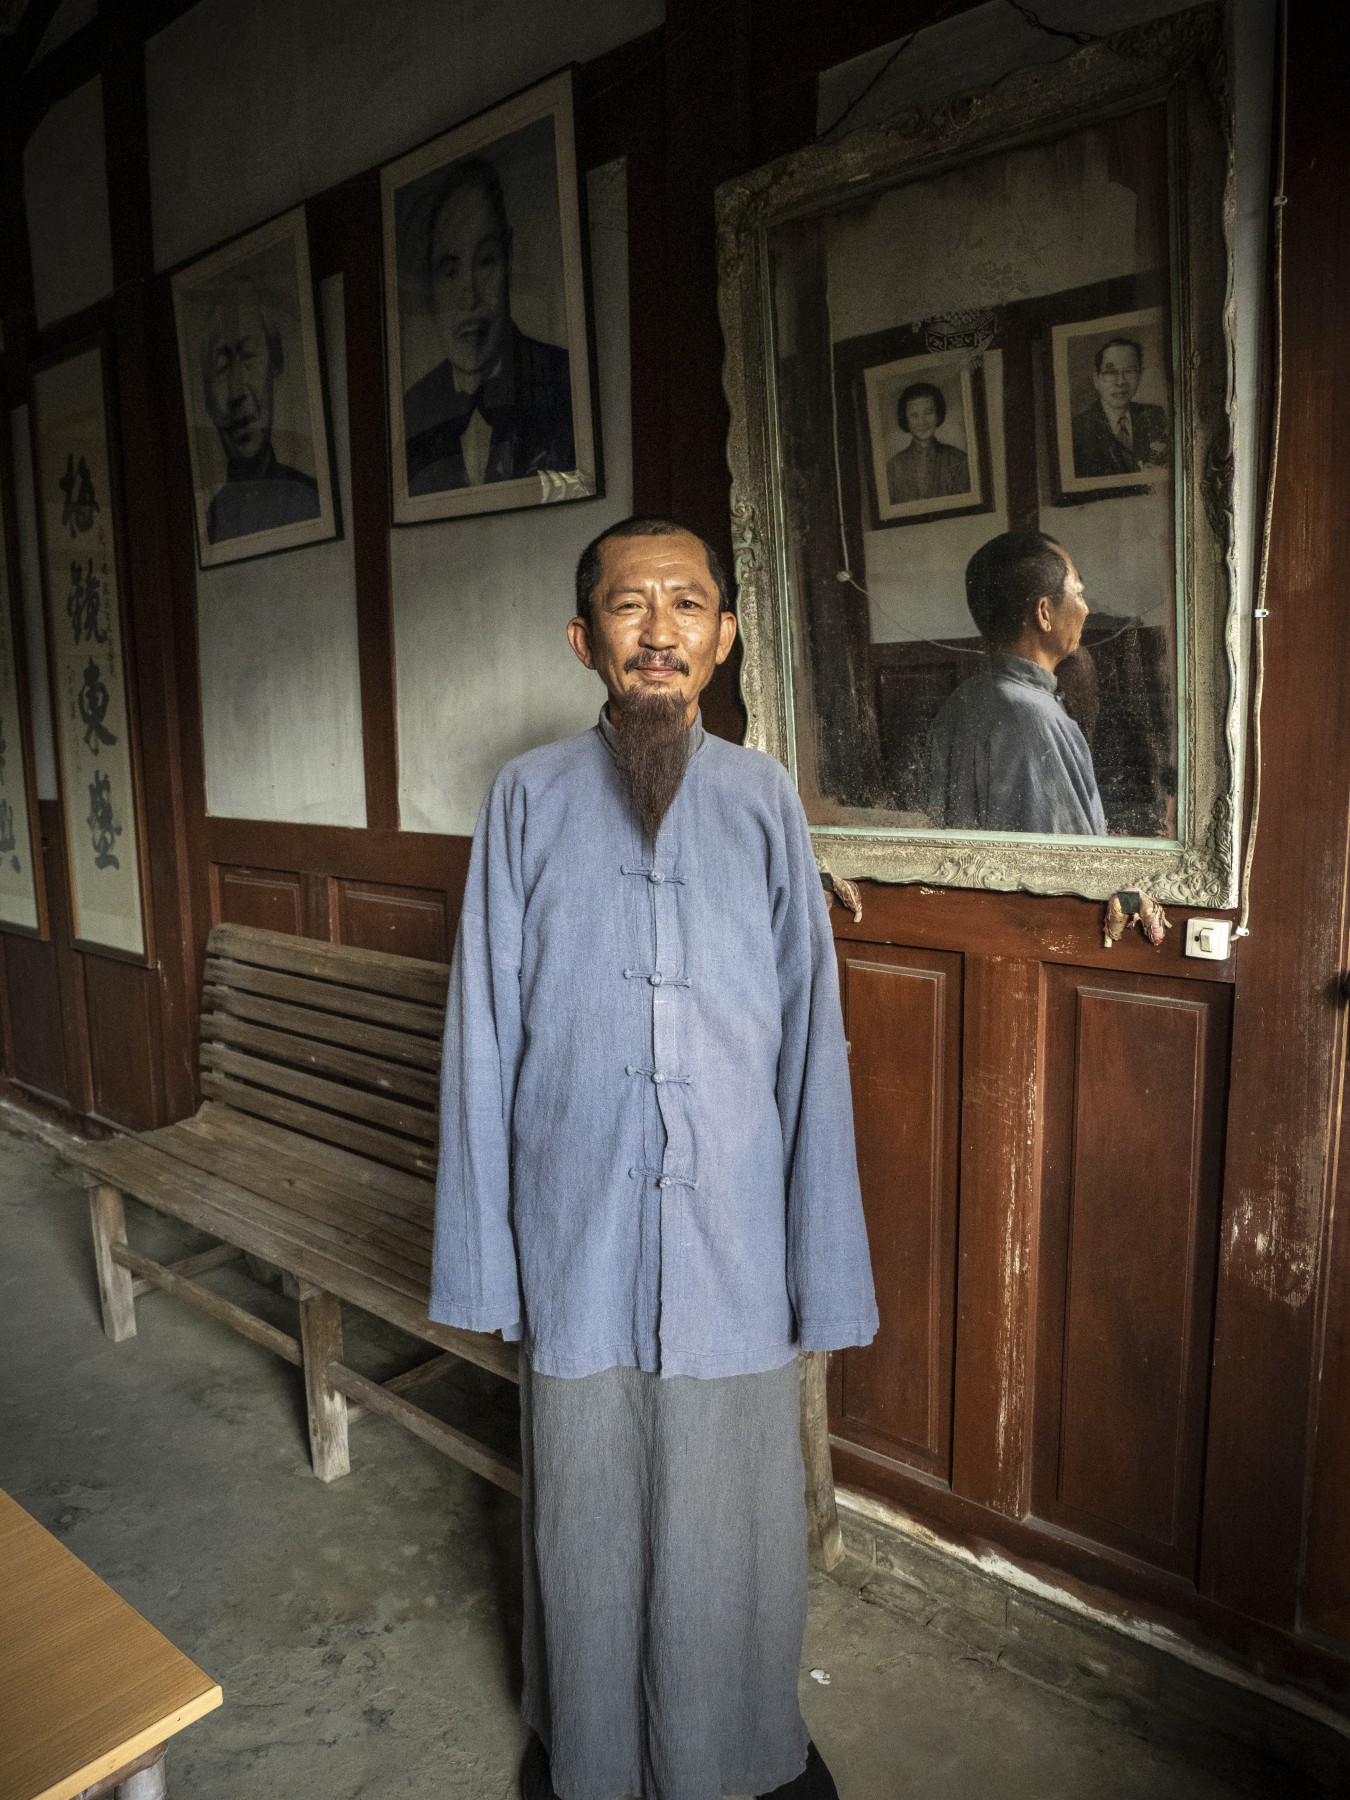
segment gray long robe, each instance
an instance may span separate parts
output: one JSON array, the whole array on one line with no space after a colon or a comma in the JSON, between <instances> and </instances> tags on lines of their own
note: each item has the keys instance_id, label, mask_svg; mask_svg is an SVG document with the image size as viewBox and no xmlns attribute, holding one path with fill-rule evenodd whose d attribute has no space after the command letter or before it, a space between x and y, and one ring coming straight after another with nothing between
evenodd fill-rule
<instances>
[{"instance_id":1,"label":"gray long robe","mask_svg":"<svg viewBox=\"0 0 1350 1800\"><path fill-rule=\"evenodd\" d=\"M1107 827L1088 745L1079 727L1064 710L1054 676L1026 659L994 654L986 668L964 682L941 708L930 733L930 817L935 826L957 829L1085 836L1106 835Z\"/></svg>"}]
</instances>

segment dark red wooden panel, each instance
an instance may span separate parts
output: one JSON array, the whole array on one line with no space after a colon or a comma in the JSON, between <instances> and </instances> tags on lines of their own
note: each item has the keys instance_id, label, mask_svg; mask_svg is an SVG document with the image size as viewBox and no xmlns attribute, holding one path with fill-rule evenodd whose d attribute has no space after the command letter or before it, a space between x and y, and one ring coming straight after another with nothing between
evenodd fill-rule
<instances>
[{"instance_id":1,"label":"dark red wooden panel","mask_svg":"<svg viewBox=\"0 0 1350 1800\"><path fill-rule=\"evenodd\" d=\"M902 1463L945 1481L950 1467L960 1056L961 966L957 956L851 944L841 958L841 982L848 1030L859 1165L881 1321L880 1332L871 1347L846 1351L833 1360L833 1430L838 1438L890 1462Z\"/></svg>"},{"instance_id":2,"label":"dark red wooden panel","mask_svg":"<svg viewBox=\"0 0 1350 1800\"><path fill-rule=\"evenodd\" d=\"M1220 986L1058 968L1047 971L1045 1101L1032 1506L1036 1515L1188 1578L1195 1573L1205 1397L1210 1343L1230 989Z\"/></svg>"},{"instance_id":3,"label":"dark red wooden panel","mask_svg":"<svg viewBox=\"0 0 1350 1800\"><path fill-rule=\"evenodd\" d=\"M12 936L6 937L5 958L7 989L5 997L13 1049L12 1077L20 1083L67 1104L77 1103L68 1090L56 948L53 943Z\"/></svg>"},{"instance_id":4,"label":"dark red wooden panel","mask_svg":"<svg viewBox=\"0 0 1350 1800\"><path fill-rule=\"evenodd\" d=\"M434 961L449 961L449 950L446 894L442 892L348 880L338 881L338 942L355 947L386 951Z\"/></svg>"},{"instance_id":5,"label":"dark red wooden panel","mask_svg":"<svg viewBox=\"0 0 1350 1800\"><path fill-rule=\"evenodd\" d=\"M82 956L94 1109L99 1117L134 1130L152 1129L158 1122L158 985L155 972L123 961L91 955Z\"/></svg>"},{"instance_id":6,"label":"dark red wooden panel","mask_svg":"<svg viewBox=\"0 0 1350 1800\"><path fill-rule=\"evenodd\" d=\"M213 867L212 922L238 924L303 935L302 921L304 917L302 880L296 873L248 868Z\"/></svg>"}]
</instances>

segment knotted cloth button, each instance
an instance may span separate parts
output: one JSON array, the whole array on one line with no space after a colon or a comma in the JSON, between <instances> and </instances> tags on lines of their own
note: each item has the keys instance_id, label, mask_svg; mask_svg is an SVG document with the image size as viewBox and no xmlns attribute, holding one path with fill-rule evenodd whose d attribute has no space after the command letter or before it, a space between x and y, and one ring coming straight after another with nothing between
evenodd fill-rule
<instances>
[{"instance_id":1,"label":"knotted cloth button","mask_svg":"<svg viewBox=\"0 0 1350 1800\"><path fill-rule=\"evenodd\" d=\"M658 1178L657 1184L658 1188L663 1190L670 1188L673 1184L671 1178L664 1176Z\"/></svg>"},{"instance_id":2,"label":"knotted cloth button","mask_svg":"<svg viewBox=\"0 0 1350 1800\"><path fill-rule=\"evenodd\" d=\"M651 870L649 877L650 881L655 884L660 884L664 881L665 877L663 872L659 870Z\"/></svg>"},{"instance_id":3,"label":"knotted cloth button","mask_svg":"<svg viewBox=\"0 0 1350 1800\"><path fill-rule=\"evenodd\" d=\"M657 987L662 986L663 977L660 972L655 972L649 976L649 981L652 986Z\"/></svg>"},{"instance_id":4,"label":"knotted cloth button","mask_svg":"<svg viewBox=\"0 0 1350 1800\"><path fill-rule=\"evenodd\" d=\"M652 1079L655 1084L659 1084L664 1080L662 1075L659 1071L652 1074Z\"/></svg>"}]
</instances>

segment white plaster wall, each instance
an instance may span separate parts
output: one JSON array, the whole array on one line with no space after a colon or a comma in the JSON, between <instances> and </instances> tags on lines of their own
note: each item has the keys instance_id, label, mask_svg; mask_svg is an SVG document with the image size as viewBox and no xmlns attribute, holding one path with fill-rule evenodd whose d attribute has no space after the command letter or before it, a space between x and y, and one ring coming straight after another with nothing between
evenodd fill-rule
<instances>
[{"instance_id":1,"label":"white plaster wall","mask_svg":"<svg viewBox=\"0 0 1350 1800\"><path fill-rule=\"evenodd\" d=\"M344 536L336 541L197 572L198 627L208 812L220 816L358 827L366 824L363 748L353 552L345 522L350 519L351 499L342 277L333 276L320 285L321 317Z\"/></svg>"},{"instance_id":2,"label":"white plaster wall","mask_svg":"<svg viewBox=\"0 0 1350 1800\"><path fill-rule=\"evenodd\" d=\"M57 103L45 114L24 150L24 190L32 261L36 319L41 328L110 296L113 284L101 79L95 78Z\"/></svg>"},{"instance_id":3,"label":"white plaster wall","mask_svg":"<svg viewBox=\"0 0 1350 1800\"><path fill-rule=\"evenodd\" d=\"M27 405L13 409L10 419L15 495L15 515L20 565L20 579L28 681L34 775L39 799L55 801L58 797L44 620L44 607L37 527L29 416Z\"/></svg>"},{"instance_id":4,"label":"white plaster wall","mask_svg":"<svg viewBox=\"0 0 1350 1800\"><path fill-rule=\"evenodd\" d=\"M392 535L400 771L400 818L403 829L453 833L471 833L483 795L501 764L527 749L593 725L604 695L599 682L576 662L563 633L574 611L573 582L577 556L592 536L632 511L626 177L622 161L592 172L587 182L606 494L603 499L396 529Z\"/></svg>"},{"instance_id":5,"label":"white plaster wall","mask_svg":"<svg viewBox=\"0 0 1350 1800\"><path fill-rule=\"evenodd\" d=\"M587 0L586 5L549 5L543 0L267 0L202 0L146 45L155 265L166 268L338 182L393 157L572 61L585 61L662 23L664 0Z\"/></svg>"}]
</instances>

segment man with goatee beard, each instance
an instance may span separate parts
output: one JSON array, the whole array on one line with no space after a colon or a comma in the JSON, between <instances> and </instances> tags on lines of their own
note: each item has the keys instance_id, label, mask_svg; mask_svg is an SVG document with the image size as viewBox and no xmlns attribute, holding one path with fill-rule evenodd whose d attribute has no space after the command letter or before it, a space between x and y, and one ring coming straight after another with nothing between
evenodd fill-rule
<instances>
[{"instance_id":1,"label":"man with goatee beard","mask_svg":"<svg viewBox=\"0 0 1350 1800\"><path fill-rule=\"evenodd\" d=\"M797 1698L808 1576L796 1353L869 1343L878 1325L857 1176L846 1056L828 914L800 801L784 768L767 755L704 735L697 700L736 636L721 565L704 539L666 520L631 519L601 534L581 556L569 643L609 693L595 729L518 757L498 775L478 819L454 959L446 1024L431 1318L520 1341L525 1587L523 1716L534 1734L520 1774L524 1800L719 1800L727 1794L834 1800L836 1788L804 1725Z\"/></svg>"}]
</instances>

